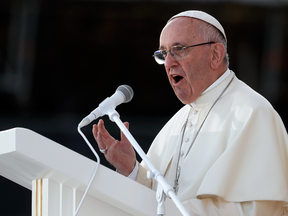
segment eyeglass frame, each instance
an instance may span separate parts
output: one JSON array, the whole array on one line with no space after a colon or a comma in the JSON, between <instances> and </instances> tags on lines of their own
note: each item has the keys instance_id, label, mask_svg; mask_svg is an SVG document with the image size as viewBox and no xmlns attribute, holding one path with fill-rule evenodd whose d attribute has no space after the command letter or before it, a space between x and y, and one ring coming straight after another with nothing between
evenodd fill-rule
<instances>
[{"instance_id":1,"label":"eyeglass frame","mask_svg":"<svg viewBox=\"0 0 288 216\"><path fill-rule=\"evenodd\" d=\"M185 49L188 48L204 45L211 44L213 44L217 42L209 41L211 42L207 42L193 45L184 47L181 45L176 45L171 47L170 50L166 51L162 50L158 50L154 52L154 56L153 54L152 56L156 59L154 60L159 64L165 64L166 57L165 57L164 58L163 52L165 52L165 55L167 56L170 51L171 56L176 60L178 61L179 60L183 59L185 56ZM174 56L174 55L176 55L171 53L171 49L174 47L178 47L176 46L180 46L183 48L180 50L184 50L184 54L183 57L179 59L175 59ZM157 58L155 54L157 52L161 52L162 55L165 60L164 61L161 59Z\"/></svg>"}]
</instances>

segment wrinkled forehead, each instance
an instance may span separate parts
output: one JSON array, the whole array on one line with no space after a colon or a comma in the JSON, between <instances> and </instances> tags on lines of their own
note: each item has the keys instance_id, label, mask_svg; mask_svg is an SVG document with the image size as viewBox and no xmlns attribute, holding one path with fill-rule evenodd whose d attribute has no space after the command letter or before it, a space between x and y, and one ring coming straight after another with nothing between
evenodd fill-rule
<instances>
[{"instance_id":1,"label":"wrinkled forehead","mask_svg":"<svg viewBox=\"0 0 288 216\"><path fill-rule=\"evenodd\" d=\"M165 45L170 46L180 44L191 42L200 38L199 37L198 33L197 35L195 30L201 21L193 18L187 17L177 17L166 24L161 33L160 38L160 47L165 46Z\"/></svg>"}]
</instances>

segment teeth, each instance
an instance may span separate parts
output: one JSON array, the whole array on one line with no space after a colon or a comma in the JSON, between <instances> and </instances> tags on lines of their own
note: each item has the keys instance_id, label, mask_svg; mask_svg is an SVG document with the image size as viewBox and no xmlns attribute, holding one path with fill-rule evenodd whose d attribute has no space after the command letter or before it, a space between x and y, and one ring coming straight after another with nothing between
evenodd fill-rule
<instances>
[{"instance_id":1,"label":"teeth","mask_svg":"<svg viewBox=\"0 0 288 216\"><path fill-rule=\"evenodd\" d=\"M174 77L175 77L179 75L171 75Z\"/></svg>"}]
</instances>

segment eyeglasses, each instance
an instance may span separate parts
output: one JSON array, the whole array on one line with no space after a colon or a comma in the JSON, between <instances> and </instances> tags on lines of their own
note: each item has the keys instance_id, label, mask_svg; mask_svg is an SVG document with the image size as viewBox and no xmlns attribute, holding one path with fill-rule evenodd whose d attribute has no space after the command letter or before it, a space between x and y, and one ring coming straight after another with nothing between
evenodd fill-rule
<instances>
[{"instance_id":1,"label":"eyeglasses","mask_svg":"<svg viewBox=\"0 0 288 216\"><path fill-rule=\"evenodd\" d=\"M184 47L182 45L178 45L171 47L169 51L160 50L155 51L153 56L158 64L164 64L165 62L165 60L168 54L168 52L170 52L171 56L176 60L180 60L180 59L184 58L185 54L185 49L188 48L204 45L208 44L212 44L216 42L205 42L207 43L202 43L190 46Z\"/></svg>"}]
</instances>

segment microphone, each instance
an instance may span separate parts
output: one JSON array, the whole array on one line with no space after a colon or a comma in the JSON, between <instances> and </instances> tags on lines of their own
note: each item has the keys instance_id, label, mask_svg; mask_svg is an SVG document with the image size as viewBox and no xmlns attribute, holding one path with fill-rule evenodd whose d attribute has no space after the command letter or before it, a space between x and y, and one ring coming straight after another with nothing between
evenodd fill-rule
<instances>
[{"instance_id":1,"label":"microphone","mask_svg":"<svg viewBox=\"0 0 288 216\"><path fill-rule=\"evenodd\" d=\"M94 120L98 118L103 116L103 115L108 113L109 110L113 110L119 105L122 103L126 103L130 101L131 101L132 97L133 99L134 93L131 87L127 85L122 85L117 88L115 93L109 98L110 97L107 98L99 104L99 106L95 109L79 123L79 128L83 127L87 125Z\"/></svg>"}]
</instances>

